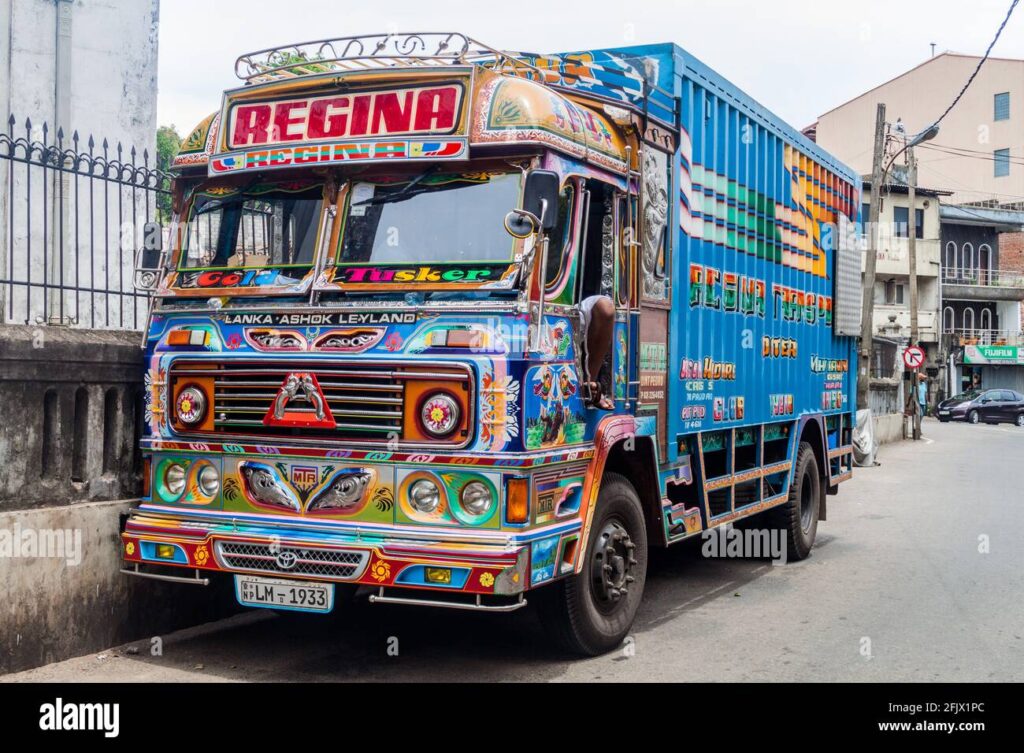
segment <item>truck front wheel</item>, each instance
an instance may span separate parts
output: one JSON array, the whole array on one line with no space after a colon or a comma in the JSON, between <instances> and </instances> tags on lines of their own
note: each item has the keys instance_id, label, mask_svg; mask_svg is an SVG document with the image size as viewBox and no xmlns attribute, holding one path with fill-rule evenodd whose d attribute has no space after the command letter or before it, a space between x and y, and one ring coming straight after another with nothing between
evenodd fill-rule
<instances>
[{"instance_id":1,"label":"truck front wheel","mask_svg":"<svg viewBox=\"0 0 1024 753\"><path fill-rule=\"evenodd\" d=\"M561 647L573 653L594 656L612 650L621 644L631 628L643 594L648 557L646 529L642 507L636 491L627 479L615 473L606 473L603 479L580 573L541 590L537 594L542 622Z\"/></svg>"}]
</instances>

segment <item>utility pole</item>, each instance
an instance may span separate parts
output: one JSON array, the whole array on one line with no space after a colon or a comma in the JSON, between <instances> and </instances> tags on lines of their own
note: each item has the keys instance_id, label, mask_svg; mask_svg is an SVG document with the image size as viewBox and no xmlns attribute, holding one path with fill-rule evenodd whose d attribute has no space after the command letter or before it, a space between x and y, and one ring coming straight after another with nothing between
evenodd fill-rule
<instances>
[{"instance_id":1,"label":"utility pole","mask_svg":"<svg viewBox=\"0 0 1024 753\"><path fill-rule=\"evenodd\" d=\"M918 345L919 337L919 315L916 241L917 217L916 200L917 166L912 147L907 149L909 214L908 247L910 299L910 345ZM911 397L913 405L913 437L915 441L921 439L921 428L922 416L917 394L920 370L914 370L911 379Z\"/></svg>"},{"instance_id":2,"label":"utility pole","mask_svg":"<svg viewBox=\"0 0 1024 753\"><path fill-rule=\"evenodd\" d=\"M873 348L873 330L874 290L877 264L878 230L880 211L881 184L883 179L885 150L886 106L883 102L877 105L869 219L867 230L869 240L865 265L859 374L857 390L857 409L869 409L870 365Z\"/></svg>"}]
</instances>

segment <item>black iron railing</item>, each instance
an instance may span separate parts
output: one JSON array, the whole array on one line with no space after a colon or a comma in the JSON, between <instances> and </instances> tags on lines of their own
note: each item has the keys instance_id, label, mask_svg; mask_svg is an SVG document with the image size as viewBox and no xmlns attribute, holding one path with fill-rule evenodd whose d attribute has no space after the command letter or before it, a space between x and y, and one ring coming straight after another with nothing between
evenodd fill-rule
<instances>
[{"instance_id":1,"label":"black iron railing","mask_svg":"<svg viewBox=\"0 0 1024 753\"><path fill-rule=\"evenodd\" d=\"M46 122L37 128L29 119L20 127L12 114L0 136L0 321L25 324L48 323L107 329L138 329L144 326L148 301L146 292L134 290L132 274L136 250L140 247L148 223L160 221L161 208L169 205L169 175L152 165L150 153L88 138L83 141L76 130L68 140L62 128L53 134Z\"/></svg>"}]
</instances>

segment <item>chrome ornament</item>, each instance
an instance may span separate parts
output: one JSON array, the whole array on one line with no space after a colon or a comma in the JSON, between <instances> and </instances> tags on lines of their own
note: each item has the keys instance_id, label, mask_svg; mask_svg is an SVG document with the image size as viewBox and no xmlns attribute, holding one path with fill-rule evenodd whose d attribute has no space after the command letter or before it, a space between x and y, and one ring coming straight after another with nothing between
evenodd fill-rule
<instances>
[{"instance_id":1,"label":"chrome ornament","mask_svg":"<svg viewBox=\"0 0 1024 753\"><path fill-rule=\"evenodd\" d=\"M239 469L242 476L244 488L250 500L257 504L287 509L296 512L300 511L300 504L295 496L271 468L263 464L248 462L244 462L239 465Z\"/></svg>"},{"instance_id":2,"label":"chrome ornament","mask_svg":"<svg viewBox=\"0 0 1024 753\"><path fill-rule=\"evenodd\" d=\"M339 510L349 510L358 506L365 501L368 489L373 478L373 472L355 470L341 471L324 489L315 496L308 507L308 511Z\"/></svg>"}]
</instances>

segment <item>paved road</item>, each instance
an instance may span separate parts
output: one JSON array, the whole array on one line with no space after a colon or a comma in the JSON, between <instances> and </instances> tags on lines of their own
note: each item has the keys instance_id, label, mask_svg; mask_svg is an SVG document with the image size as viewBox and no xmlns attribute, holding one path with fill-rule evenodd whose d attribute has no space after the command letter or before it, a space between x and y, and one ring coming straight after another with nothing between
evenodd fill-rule
<instances>
[{"instance_id":1,"label":"paved road","mask_svg":"<svg viewBox=\"0 0 1024 753\"><path fill-rule=\"evenodd\" d=\"M813 556L803 563L775 566L763 560L704 560L698 543L659 553L651 565L645 601L634 629L635 650L583 661L567 661L545 645L545 638L531 610L504 616L360 604L344 620L293 619L252 612L231 620L163 637L163 656L151 657L147 641L9 676L14 681L426 680L909 681L1024 681L1024 555L1024 429L925 423L926 442L884 447L877 468L860 470L830 502L829 521L821 525ZM388 655L389 638L398 638L398 656ZM979 537L987 537L989 553L979 553Z\"/></svg>"}]
</instances>

